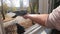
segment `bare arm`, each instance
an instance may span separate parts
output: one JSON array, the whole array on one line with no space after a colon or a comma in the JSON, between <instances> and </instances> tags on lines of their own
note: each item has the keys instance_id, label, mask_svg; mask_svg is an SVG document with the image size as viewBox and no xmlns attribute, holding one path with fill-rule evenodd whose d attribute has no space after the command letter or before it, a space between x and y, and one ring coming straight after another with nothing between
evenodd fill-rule
<instances>
[{"instance_id":1,"label":"bare arm","mask_svg":"<svg viewBox=\"0 0 60 34\"><path fill-rule=\"evenodd\" d=\"M38 23L39 24L40 24L49 28L60 30L60 6L57 7L57 8L52 11L52 13L48 14L42 14L40 15L36 14L32 15L34 14L25 15L25 17L29 18L34 21Z\"/></svg>"},{"instance_id":2,"label":"bare arm","mask_svg":"<svg viewBox=\"0 0 60 34\"><path fill-rule=\"evenodd\" d=\"M28 14L23 17L28 18L29 18L39 24L45 26L45 23L48 16L48 14Z\"/></svg>"}]
</instances>

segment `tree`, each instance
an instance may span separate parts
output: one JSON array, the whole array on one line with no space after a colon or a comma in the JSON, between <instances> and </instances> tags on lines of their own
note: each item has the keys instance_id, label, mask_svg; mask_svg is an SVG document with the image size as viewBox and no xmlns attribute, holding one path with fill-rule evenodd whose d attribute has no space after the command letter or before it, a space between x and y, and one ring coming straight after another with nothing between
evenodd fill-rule
<instances>
[{"instance_id":1,"label":"tree","mask_svg":"<svg viewBox=\"0 0 60 34\"><path fill-rule=\"evenodd\" d=\"M12 7L12 11L16 11L18 9L16 7Z\"/></svg>"},{"instance_id":2,"label":"tree","mask_svg":"<svg viewBox=\"0 0 60 34\"><path fill-rule=\"evenodd\" d=\"M30 5L31 13L38 13L38 7L39 3L37 2L40 0L30 0L30 4L28 5Z\"/></svg>"},{"instance_id":3,"label":"tree","mask_svg":"<svg viewBox=\"0 0 60 34\"><path fill-rule=\"evenodd\" d=\"M5 15L6 13L9 8L6 3L3 3L3 11Z\"/></svg>"}]
</instances>

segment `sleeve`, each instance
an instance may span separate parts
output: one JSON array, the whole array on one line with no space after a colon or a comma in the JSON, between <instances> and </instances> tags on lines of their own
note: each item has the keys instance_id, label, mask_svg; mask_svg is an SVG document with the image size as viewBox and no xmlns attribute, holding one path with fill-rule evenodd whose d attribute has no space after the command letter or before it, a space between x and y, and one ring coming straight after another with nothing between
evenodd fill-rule
<instances>
[{"instance_id":1,"label":"sleeve","mask_svg":"<svg viewBox=\"0 0 60 34\"><path fill-rule=\"evenodd\" d=\"M60 30L60 6L58 7L51 12L53 13L50 13L46 21L45 26L51 28L55 29Z\"/></svg>"}]
</instances>

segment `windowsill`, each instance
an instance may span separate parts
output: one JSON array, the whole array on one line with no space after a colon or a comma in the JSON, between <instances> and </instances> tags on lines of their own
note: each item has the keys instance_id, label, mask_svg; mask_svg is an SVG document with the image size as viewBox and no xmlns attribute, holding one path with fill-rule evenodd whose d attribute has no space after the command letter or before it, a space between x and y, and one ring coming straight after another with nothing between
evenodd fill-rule
<instances>
[{"instance_id":1,"label":"windowsill","mask_svg":"<svg viewBox=\"0 0 60 34\"><path fill-rule=\"evenodd\" d=\"M23 34L47 34L51 33L51 29L48 29L37 24L36 24L31 27L25 30L27 31Z\"/></svg>"},{"instance_id":2,"label":"windowsill","mask_svg":"<svg viewBox=\"0 0 60 34\"><path fill-rule=\"evenodd\" d=\"M41 26L37 24L36 24L31 27L27 29L26 30L25 34L27 34L31 32L31 33L35 32L41 28Z\"/></svg>"}]
</instances>

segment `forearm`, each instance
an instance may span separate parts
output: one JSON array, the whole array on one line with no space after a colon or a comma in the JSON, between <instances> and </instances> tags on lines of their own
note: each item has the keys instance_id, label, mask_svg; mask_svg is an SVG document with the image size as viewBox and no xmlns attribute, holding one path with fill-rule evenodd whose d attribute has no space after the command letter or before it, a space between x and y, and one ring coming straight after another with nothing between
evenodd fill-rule
<instances>
[{"instance_id":1,"label":"forearm","mask_svg":"<svg viewBox=\"0 0 60 34\"><path fill-rule=\"evenodd\" d=\"M30 17L27 17L39 24L45 26L45 23L48 16L48 14L29 14L28 16Z\"/></svg>"}]
</instances>

